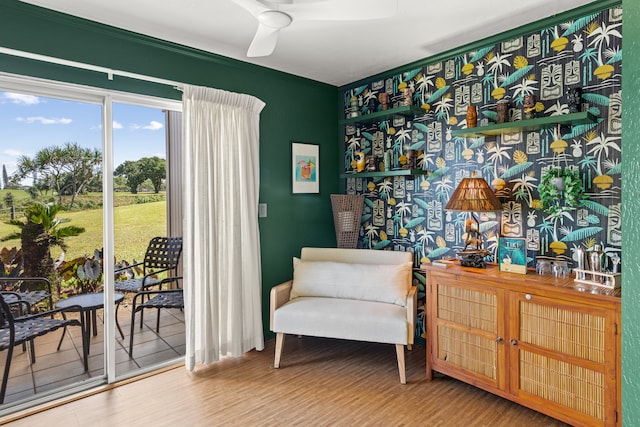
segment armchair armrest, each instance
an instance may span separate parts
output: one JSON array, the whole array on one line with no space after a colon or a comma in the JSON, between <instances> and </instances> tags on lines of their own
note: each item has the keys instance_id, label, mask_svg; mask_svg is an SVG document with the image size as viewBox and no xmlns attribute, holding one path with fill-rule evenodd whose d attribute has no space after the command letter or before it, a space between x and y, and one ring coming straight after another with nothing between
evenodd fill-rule
<instances>
[{"instance_id":1,"label":"armchair armrest","mask_svg":"<svg viewBox=\"0 0 640 427\"><path fill-rule=\"evenodd\" d=\"M407 309L407 321L409 326L408 337L408 344L413 344L414 342L415 328L417 316L417 292L418 290L416 286L411 286L407 295L407 301L406 305Z\"/></svg>"},{"instance_id":2,"label":"armchair armrest","mask_svg":"<svg viewBox=\"0 0 640 427\"><path fill-rule=\"evenodd\" d=\"M284 304L288 301L290 297L290 293L293 281L289 280L272 288L270 294L270 330L273 330L273 319L275 310Z\"/></svg>"}]
</instances>

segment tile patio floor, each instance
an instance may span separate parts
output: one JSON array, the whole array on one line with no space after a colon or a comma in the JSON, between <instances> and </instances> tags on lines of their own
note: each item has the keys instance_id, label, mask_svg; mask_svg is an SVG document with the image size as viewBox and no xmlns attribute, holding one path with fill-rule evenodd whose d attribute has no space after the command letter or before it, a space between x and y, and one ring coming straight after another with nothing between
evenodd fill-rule
<instances>
[{"instance_id":1,"label":"tile patio floor","mask_svg":"<svg viewBox=\"0 0 640 427\"><path fill-rule=\"evenodd\" d=\"M84 372L82 358L82 341L79 327L70 327L65 335L60 350L56 351L62 330L52 332L35 339L36 362L30 369L28 353L19 346L15 347L10 369L10 373L5 400L6 404L63 386L73 384L94 377L104 375L104 365L103 309L97 311L98 317L98 335L90 337L89 372ZM116 328L116 376L177 358L185 355L185 335L184 312L175 309L161 310L160 330L157 334L155 330L157 310L145 310L143 330L139 330L139 314L136 315L136 328L134 334L133 358L129 357L128 352L131 316L129 306L123 303L118 311L119 322L126 337L122 339ZM0 356L0 369L4 369L7 351L1 351Z\"/></svg>"}]
</instances>

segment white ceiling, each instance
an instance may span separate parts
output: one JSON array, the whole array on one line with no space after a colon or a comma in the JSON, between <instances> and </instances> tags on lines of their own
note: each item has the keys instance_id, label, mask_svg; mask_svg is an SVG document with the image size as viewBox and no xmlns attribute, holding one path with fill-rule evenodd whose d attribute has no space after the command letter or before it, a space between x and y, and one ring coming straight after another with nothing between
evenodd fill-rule
<instances>
[{"instance_id":1,"label":"white ceiling","mask_svg":"<svg viewBox=\"0 0 640 427\"><path fill-rule=\"evenodd\" d=\"M257 27L257 21L251 14L230 0L24 0L25 2L173 42L338 86L344 85L519 26L589 3L594 0L454 0L438 1L416 0L398 0L397 13L394 17L372 21L295 21L288 27L281 30L275 50L269 57L247 58L246 53Z\"/></svg>"}]
</instances>

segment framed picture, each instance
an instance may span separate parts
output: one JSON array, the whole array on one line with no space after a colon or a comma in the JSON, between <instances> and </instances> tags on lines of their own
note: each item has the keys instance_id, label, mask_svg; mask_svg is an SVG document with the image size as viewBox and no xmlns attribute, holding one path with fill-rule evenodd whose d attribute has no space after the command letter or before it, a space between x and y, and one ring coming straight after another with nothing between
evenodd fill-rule
<instances>
[{"instance_id":1,"label":"framed picture","mask_svg":"<svg viewBox=\"0 0 640 427\"><path fill-rule=\"evenodd\" d=\"M293 142L292 145L292 193L319 193L319 145L300 143Z\"/></svg>"},{"instance_id":2,"label":"framed picture","mask_svg":"<svg viewBox=\"0 0 640 427\"><path fill-rule=\"evenodd\" d=\"M499 237L498 254L498 258L499 270L523 274L526 274L527 270L527 258L526 239L522 238Z\"/></svg>"}]
</instances>

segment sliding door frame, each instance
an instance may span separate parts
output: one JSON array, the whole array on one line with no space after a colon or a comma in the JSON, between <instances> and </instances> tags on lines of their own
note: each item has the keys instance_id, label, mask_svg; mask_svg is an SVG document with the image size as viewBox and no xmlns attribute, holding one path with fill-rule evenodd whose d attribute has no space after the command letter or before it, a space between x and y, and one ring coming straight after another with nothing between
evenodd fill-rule
<instances>
[{"instance_id":1,"label":"sliding door frame","mask_svg":"<svg viewBox=\"0 0 640 427\"><path fill-rule=\"evenodd\" d=\"M85 86L5 73L0 73L0 91L4 91L102 105L102 150L103 160L102 166L103 182L103 235L104 259L114 259L114 244L113 145L113 103L121 103L178 112L182 112L182 103L179 101ZM12 405L6 410L0 410L0 416L28 408L106 384L112 383L157 369L165 364L131 372L116 377L115 355L116 345L114 289L114 269L106 269L103 275L104 279L105 301L104 312L106 321L104 327L105 341L104 361L105 373L80 383L65 387L50 393L44 393L17 405ZM178 164L171 168L172 172L181 172L181 165ZM172 161L169 157L171 152L167 150L167 163ZM173 360L166 364L177 362ZM171 199L167 197L167 204ZM168 230L172 226L167 224Z\"/></svg>"}]
</instances>

